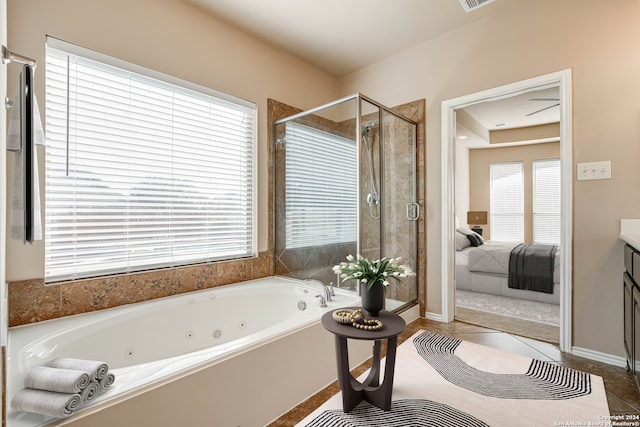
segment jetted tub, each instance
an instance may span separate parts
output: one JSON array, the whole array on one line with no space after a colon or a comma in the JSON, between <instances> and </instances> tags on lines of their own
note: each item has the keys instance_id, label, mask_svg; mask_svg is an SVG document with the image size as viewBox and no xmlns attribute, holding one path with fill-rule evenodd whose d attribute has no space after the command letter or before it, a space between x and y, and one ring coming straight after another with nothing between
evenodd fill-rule
<instances>
[{"instance_id":1,"label":"jetted tub","mask_svg":"<svg viewBox=\"0 0 640 427\"><path fill-rule=\"evenodd\" d=\"M319 306L321 287L298 280L276 276L105 310L12 328L9 333L8 384L8 403L23 386L24 376L31 367L40 366L58 357L72 357L106 361L116 377L114 385L90 405L67 419L55 419L29 413L9 410L7 417L9 427L71 424L75 426L150 425L158 426L193 425L250 426L266 424L334 380L336 372L332 337L319 325L319 318L325 311L340 307L358 305L356 293L336 288L335 295L325 308ZM370 346L356 344L352 349L354 366L370 356Z\"/></svg>"}]
</instances>

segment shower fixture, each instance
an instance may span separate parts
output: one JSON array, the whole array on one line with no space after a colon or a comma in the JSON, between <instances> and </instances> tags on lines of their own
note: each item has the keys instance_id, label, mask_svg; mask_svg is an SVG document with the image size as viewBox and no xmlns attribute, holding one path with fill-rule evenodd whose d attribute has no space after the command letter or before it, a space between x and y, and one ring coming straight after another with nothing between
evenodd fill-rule
<instances>
[{"instance_id":1,"label":"shower fixture","mask_svg":"<svg viewBox=\"0 0 640 427\"><path fill-rule=\"evenodd\" d=\"M362 128L362 134L364 138L372 129L376 127L377 123L375 121L373 122L372 122Z\"/></svg>"},{"instance_id":2,"label":"shower fixture","mask_svg":"<svg viewBox=\"0 0 640 427\"><path fill-rule=\"evenodd\" d=\"M373 145L374 143L373 138L369 138L370 131L376 127L377 123L375 121L363 126L361 132L362 138L367 154L367 163L369 172L370 190L367 195L366 200L369 210L370 215L374 218L380 218L380 205L381 201L379 195L376 185L376 181L373 155Z\"/></svg>"}]
</instances>

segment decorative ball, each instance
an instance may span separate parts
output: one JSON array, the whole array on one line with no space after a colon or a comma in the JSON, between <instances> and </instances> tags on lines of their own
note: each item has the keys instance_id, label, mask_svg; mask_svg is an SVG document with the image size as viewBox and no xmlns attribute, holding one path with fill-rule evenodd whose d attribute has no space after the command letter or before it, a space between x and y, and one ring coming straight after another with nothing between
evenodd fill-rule
<instances>
[{"instance_id":1,"label":"decorative ball","mask_svg":"<svg viewBox=\"0 0 640 427\"><path fill-rule=\"evenodd\" d=\"M332 316L338 323L345 324L350 324L353 322L351 318L351 316L354 310L343 309L341 310L337 310L333 312Z\"/></svg>"}]
</instances>

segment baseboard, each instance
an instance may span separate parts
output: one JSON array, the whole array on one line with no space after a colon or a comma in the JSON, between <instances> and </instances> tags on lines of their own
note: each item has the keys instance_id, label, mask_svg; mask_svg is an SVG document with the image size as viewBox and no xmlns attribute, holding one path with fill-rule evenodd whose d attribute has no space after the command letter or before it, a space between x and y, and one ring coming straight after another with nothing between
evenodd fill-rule
<instances>
[{"instance_id":1,"label":"baseboard","mask_svg":"<svg viewBox=\"0 0 640 427\"><path fill-rule=\"evenodd\" d=\"M623 357L608 354L588 349L573 346L572 349L572 355L581 357L615 366L626 368L626 359Z\"/></svg>"},{"instance_id":2,"label":"baseboard","mask_svg":"<svg viewBox=\"0 0 640 427\"><path fill-rule=\"evenodd\" d=\"M574 346L571 350L573 355L619 367L626 368L626 358L579 347ZM430 320L447 323L441 314L427 312L424 317Z\"/></svg>"},{"instance_id":3,"label":"baseboard","mask_svg":"<svg viewBox=\"0 0 640 427\"><path fill-rule=\"evenodd\" d=\"M400 315L405 321L408 324L416 320L420 317L419 309L419 305L416 304L410 308L400 313Z\"/></svg>"},{"instance_id":4,"label":"baseboard","mask_svg":"<svg viewBox=\"0 0 640 427\"><path fill-rule=\"evenodd\" d=\"M425 314L425 318L429 320L438 321L438 322L449 323L444 318L442 314L436 313L432 313L428 312L426 313Z\"/></svg>"}]
</instances>

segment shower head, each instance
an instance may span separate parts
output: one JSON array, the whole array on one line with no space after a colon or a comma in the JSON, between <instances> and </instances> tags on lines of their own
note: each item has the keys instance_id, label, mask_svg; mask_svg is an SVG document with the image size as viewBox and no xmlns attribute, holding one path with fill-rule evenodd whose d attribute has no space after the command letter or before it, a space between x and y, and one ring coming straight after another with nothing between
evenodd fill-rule
<instances>
[{"instance_id":1,"label":"shower head","mask_svg":"<svg viewBox=\"0 0 640 427\"><path fill-rule=\"evenodd\" d=\"M375 122L370 122L370 123L362 127L362 135L364 136L368 135L368 134L371 130L377 126L377 122L373 121Z\"/></svg>"}]
</instances>

